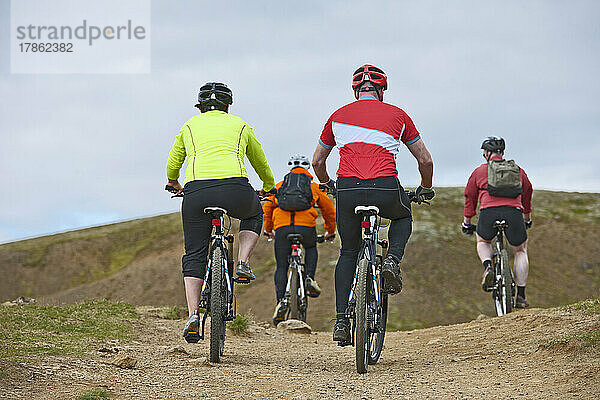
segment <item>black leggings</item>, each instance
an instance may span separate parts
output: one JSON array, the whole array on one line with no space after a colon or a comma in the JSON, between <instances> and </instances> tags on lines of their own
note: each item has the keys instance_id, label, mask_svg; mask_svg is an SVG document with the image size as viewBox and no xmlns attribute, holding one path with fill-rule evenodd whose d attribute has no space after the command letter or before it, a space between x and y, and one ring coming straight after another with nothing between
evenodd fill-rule
<instances>
[{"instance_id":1,"label":"black leggings","mask_svg":"<svg viewBox=\"0 0 600 400\"><path fill-rule=\"evenodd\" d=\"M410 201L396 177L384 177L366 180L351 177L345 178L338 178L337 201L337 224L342 246L335 272L336 304L336 311L338 315L345 313L347 306L349 293L355 270L362 237L361 224L362 217L354 212L355 207L360 205L369 206L378 206L380 215L391 220L388 236L389 245L388 254L393 256L399 260L403 258L405 247L412 231L412 219Z\"/></svg>"},{"instance_id":2,"label":"black leggings","mask_svg":"<svg viewBox=\"0 0 600 400\"><path fill-rule=\"evenodd\" d=\"M291 245L286 236L292 233L298 233L303 235L302 245L305 253L305 272L308 277L314 278L318 258L318 254L316 244L316 227L295 226L291 226L285 226L278 228L275 232L275 238L274 242L275 254L277 266L274 278L276 290L276 295L278 303L284 296L287 282L288 262L288 257L290 253Z\"/></svg>"},{"instance_id":3,"label":"black leggings","mask_svg":"<svg viewBox=\"0 0 600 400\"><path fill-rule=\"evenodd\" d=\"M182 258L182 268L184 277L204 278L207 264L208 249L212 230L211 216L203 212L205 207L219 207L227 210L229 216L241 220L240 231L247 230L260 234L262 227L262 210L258 196L246 178L227 178L222 179L195 181L188 182L184 188L184 196L182 206L182 214L185 248L185 254Z\"/></svg>"}]
</instances>

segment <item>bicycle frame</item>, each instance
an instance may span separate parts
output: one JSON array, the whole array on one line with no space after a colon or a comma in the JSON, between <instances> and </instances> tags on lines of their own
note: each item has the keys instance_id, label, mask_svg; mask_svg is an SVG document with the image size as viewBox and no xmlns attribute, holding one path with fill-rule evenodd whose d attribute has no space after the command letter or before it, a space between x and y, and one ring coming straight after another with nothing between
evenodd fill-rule
<instances>
[{"instance_id":1,"label":"bicycle frame","mask_svg":"<svg viewBox=\"0 0 600 400\"><path fill-rule=\"evenodd\" d=\"M496 311L498 316L504 315L511 311L506 309L507 307L502 300L503 296L507 295L511 296L509 300L512 302L512 298L514 282L514 277L512 269L507 259L504 267L508 269L511 281L508 289L505 294L502 294L502 286L507 286L507 282L504 282L502 266L501 260L503 252L506 247L504 241L504 229L508 226L505 220L497 220L494 225L497 231L494 241L495 252L493 255L493 264L495 276L495 283L492 290Z\"/></svg>"},{"instance_id":2,"label":"bicycle frame","mask_svg":"<svg viewBox=\"0 0 600 400\"><path fill-rule=\"evenodd\" d=\"M233 320L236 313L236 302L233 293L233 284L234 280L230 270L230 264L232 260L231 255L231 248L234 238L233 234L225 234L224 226L224 218L223 213L217 216L210 214L214 217L212 219L213 233L211 236L211 243L209 247L209 255L213 254L214 249L221 248L224 259L223 265L226 284L227 296L227 313L224 320ZM212 263L212 257L209 257L204 279L201 290L204 295L206 288L211 279ZM201 306L204 305L205 310L202 321L202 331L199 339L204 339L205 323L210 310L209 303L203 296L201 302Z\"/></svg>"},{"instance_id":3,"label":"bicycle frame","mask_svg":"<svg viewBox=\"0 0 600 400\"><path fill-rule=\"evenodd\" d=\"M357 260L367 259L369 263L369 277L368 282L370 282L368 293L373 293L376 309L380 303L380 293L377 289L377 277L380 272L376 267L376 259L381 256L376 253L378 244L383 245L388 243L384 241L378 241L378 233L379 225L377 215L368 215L363 218L361 225L363 229L363 238ZM349 298L348 307L346 311L346 317L355 324L355 307L356 305L355 294L359 271L357 263L350 291ZM344 344L340 342L340 346L350 344L355 345L355 330L353 327L351 343ZM379 315L375 312L375 327L379 326Z\"/></svg>"},{"instance_id":4,"label":"bicycle frame","mask_svg":"<svg viewBox=\"0 0 600 400\"><path fill-rule=\"evenodd\" d=\"M297 243L291 243L291 254L289 258L289 268L287 284L286 283L285 298L288 302L291 295L291 291L292 275L296 272L298 274L300 294L300 298L304 301L306 298L306 294L304 282L304 275L302 259L302 251L301 246Z\"/></svg>"}]
</instances>

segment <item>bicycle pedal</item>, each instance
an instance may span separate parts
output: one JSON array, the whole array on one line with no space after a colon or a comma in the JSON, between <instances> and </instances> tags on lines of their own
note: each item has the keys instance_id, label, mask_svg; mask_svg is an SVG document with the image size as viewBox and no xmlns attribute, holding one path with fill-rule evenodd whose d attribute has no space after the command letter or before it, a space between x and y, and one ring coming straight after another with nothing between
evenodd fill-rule
<instances>
[{"instance_id":1,"label":"bicycle pedal","mask_svg":"<svg viewBox=\"0 0 600 400\"><path fill-rule=\"evenodd\" d=\"M200 341L198 340L204 339L196 332L191 332L183 338L185 339L187 343L197 343Z\"/></svg>"},{"instance_id":2,"label":"bicycle pedal","mask_svg":"<svg viewBox=\"0 0 600 400\"><path fill-rule=\"evenodd\" d=\"M351 346L352 344L351 340L346 342L338 342L337 345L341 347Z\"/></svg>"},{"instance_id":3,"label":"bicycle pedal","mask_svg":"<svg viewBox=\"0 0 600 400\"><path fill-rule=\"evenodd\" d=\"M251 281L252 280L246 277L236 277L235 279L234 277L234 282L241 284L249 284Z\"/></svg>"}]
</instances>

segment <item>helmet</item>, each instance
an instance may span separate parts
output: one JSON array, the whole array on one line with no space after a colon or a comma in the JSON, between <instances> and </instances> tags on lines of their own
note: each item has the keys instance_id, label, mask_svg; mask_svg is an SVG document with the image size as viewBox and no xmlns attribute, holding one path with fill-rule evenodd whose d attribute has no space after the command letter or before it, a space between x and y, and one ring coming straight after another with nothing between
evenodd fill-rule
<instances>
[{"instance_id":1,"label":"helmet","mask_svg":"<svg viewBox=\"0 0 600 400\"><path fill-rule=\"evenodd\" d=\"M291 156L288 161L288 166L291 169L298 167L302 167L308 169L310 168L310 162L307 156L303 155L296 154Z\"/></svg>"},{"instance_id":2,"label":"helmet","mask_svg":"<svg viewBox=\"0 0 600 400\"><path fill-rule=\"evenodd\" d=\"M374 66L369 64L365 64L357 69L353 74L352 89L355 90L361 86L364 82L369 81L383 88L383 90L387 90L387 77L385 73L380 69Z\"/></svg>"},{"instance_id":3,"label":"helmet","mask_svg":"<svg viewBox=\"0 0 600 400\"><path fill-rule=\"evenodd\" d=\"M218 109L223 111L227 110L227 107L233 103L233 98L232 91L225 84L217 82L208 82L200 88L198 96L198 103L196 107L200 108L202 112Z\"/></svg>"},{"instance_id":4,"label":"helmet","mask_svg":"<svg viewBox=\"0 0 600 400\"><path fill-rule=\"evenodd\" d=\"M500 153L502 153L505 149L505 142L503 138L494 136L488 136L483 142L481 146L481 149L487 150L491 152Z\"/></svg>"}]
</instances>

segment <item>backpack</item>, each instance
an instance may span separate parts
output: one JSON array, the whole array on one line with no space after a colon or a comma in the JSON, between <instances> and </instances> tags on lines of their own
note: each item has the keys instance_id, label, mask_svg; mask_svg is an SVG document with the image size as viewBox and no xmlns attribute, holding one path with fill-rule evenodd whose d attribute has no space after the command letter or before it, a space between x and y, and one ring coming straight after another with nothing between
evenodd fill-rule
<instances>
[{"instance_id":1,"label":"backpack","mask_svg":"<svg viewBox=\"0 0 600 400\"><path fill-rule=\"evenodd\" d=\"M306 210L312 207L313 196L311 188L311 178L303 173L291 172L285 175L283 182L276 195L280 208L286 211L299 211Z\"/></svg>"},{"instance_id":2,"label":"backpack","mask_svg":"<svg viewBox=\"0 0 600 400\"><path fill-rule=\"evenodd\" d=\"M488 186L487 191L492 196L501 197L516 198L522 194L522 185L520 175L520 167L516 164L514 160L491 160L488 164Z\"/></svg>"}]
</instances>

